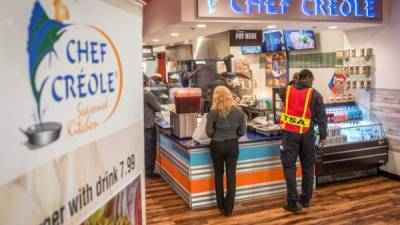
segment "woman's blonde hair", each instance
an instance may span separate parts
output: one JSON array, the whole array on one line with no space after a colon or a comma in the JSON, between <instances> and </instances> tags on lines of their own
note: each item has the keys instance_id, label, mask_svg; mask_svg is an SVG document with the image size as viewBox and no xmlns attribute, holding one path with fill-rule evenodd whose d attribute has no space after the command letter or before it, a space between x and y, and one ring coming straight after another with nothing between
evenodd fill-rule
<instances>
[{"instance_id":1,"label":"woman's blonde hair","mask_svg":"<svg viewBox=\"0 0 400 225\"><path fill-rule=\"evenodd\" d=\"M213 95L212 110L216 110L218 113L222 118L226 118L228 116L232 109L233 105L233 98L230 90L227 88L223 86L219 86L215 88Z\"/></svg>"}]
</instances>

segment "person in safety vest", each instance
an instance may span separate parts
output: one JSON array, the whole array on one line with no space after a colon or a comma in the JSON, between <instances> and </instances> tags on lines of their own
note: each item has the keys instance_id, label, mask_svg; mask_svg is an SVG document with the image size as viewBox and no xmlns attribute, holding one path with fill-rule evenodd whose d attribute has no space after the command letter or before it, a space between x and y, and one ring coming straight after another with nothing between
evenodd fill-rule
<instances>
[{"instance_id":1,"label":"person in safety vest","mask_svg":"<svg viewBox=\"0 0 400 225\"><path fill-rule=\"evenodd\" d=\"M327 118L322 96L316 90L312 88L314 77L311 71L304 69L298 74L298 78L291 85L279 89L279 94L284 104L282 108L281 123L282 129L284 130L280 152L286 182L287 192L287 203L284 207L284 209L293 213L299 213L302 207L309 209L313 191L315 156L315 142L316 134L314 129L314 125L318 125L320 140L320 147L324 146L327 133ZM302 193L299 197L297 190L296 175L296 163L299 156L302 170Z\"/></svg>"}]
</instances>

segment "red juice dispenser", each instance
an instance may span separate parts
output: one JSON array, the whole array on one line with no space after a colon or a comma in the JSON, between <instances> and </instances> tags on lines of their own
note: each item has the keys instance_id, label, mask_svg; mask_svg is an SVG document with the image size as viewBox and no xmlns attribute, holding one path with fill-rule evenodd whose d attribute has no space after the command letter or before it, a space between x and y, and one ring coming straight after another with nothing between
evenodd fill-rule
<instances>
[{"instance_id":1,"label":"red juice dispenser","mask_svg":"<svg viewBox=\"0 0 400 225\"><path fill-rule=\"evenodd\" d=\"M192 135L197 125L197 117L200 110L201 92L201 88L178 88L173 90L173 94L175 105L175 112L171 112L171 124L172 132L176 137L183 138L188 138L192 137Z\"/></svg>"},{"instance_id":2,"label":"red juice dispenser","mask_svg":"<svg viewBox=\"0 0 400 225\"><path fill-rule=\"evenodd\" d=\"M201 90L200 88L179 88L174 90L174 97L176 113L178 114L195 113L199 113L200 111Z\"/></svg>"}]
</instances>

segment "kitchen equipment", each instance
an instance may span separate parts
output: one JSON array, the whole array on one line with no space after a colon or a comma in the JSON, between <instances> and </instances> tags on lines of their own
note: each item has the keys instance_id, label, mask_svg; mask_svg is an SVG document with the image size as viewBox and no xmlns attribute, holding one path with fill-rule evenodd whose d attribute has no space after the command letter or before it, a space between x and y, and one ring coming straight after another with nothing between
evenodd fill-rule
<instances>
[{"instance_id":1,"label":"kitchen equipment","mask_svg":"<svg viewBox=\"0 0 400 225\"><path fill-rule=\"evenodd\" d=\"M200 111L200 105L201 95L202 93L200 88L178 88L173 91L175 105L176 113L180 114L193 113L199 113Z\"/></svg>"},{"instance_id":2,"label":"kitchen equipment","mask_svg":"<svg viewBox=\"0 0 400 225\"><path fill-rule=\"evenodd\" d=\"M188 138L192 137L192 135L197 126L197 119L198 113L191 113L179 114L172 112L171 113L171 118L170 116L171 126L171 130L173 135L179 138Z\"/></svg>"}]
</instances>

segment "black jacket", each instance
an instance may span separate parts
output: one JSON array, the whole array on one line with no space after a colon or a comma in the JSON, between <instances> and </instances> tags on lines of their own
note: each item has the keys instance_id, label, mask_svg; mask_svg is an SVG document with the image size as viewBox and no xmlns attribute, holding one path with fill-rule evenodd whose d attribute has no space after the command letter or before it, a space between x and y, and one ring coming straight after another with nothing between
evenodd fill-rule
<instances>
[{"instance_id":1,"label":"black jacket","mask_svg":"<svg viewBox=\"0 0 400 225\"><path fill-rule=\"evenodd\" d=\"M322 140L326 139L327 135L327 119L325 107L323 100L323 98L319 92L314 89L310 104L311 116L311 129L309 130L313 130L315 124L319 125L318 126L319 133L320 137ZM294 87L301 90L301 89L310 88L305 83L301 81L298 81L293 84L293 88ZM284 87L279 89L278 93L283 102L286 98L286 88L288 87Z\"/></svg>"},{"instance_id":2,"label":"black jacket","mask_svg":"<svg viewBox=\"0 0 400 225\"><path fill-rule=\"evenodd\" d=\"M154 128L154 124L155 114L157 112L161 112L162 109L160 104L157 98L149 91L144 89L143 93L144 101L144 126L146 129L149 128Z\"/></svg>"}]
</instances>

